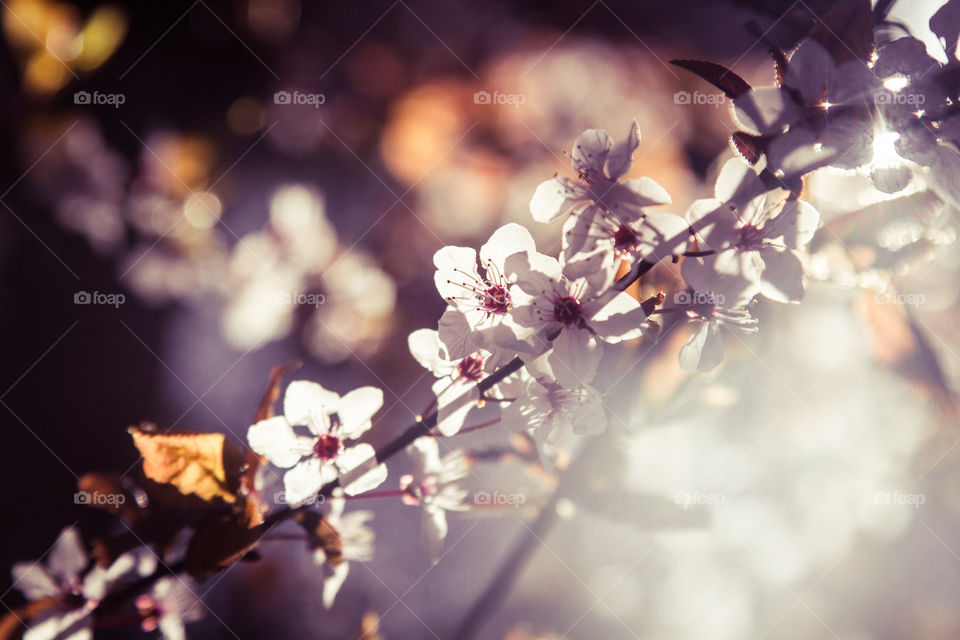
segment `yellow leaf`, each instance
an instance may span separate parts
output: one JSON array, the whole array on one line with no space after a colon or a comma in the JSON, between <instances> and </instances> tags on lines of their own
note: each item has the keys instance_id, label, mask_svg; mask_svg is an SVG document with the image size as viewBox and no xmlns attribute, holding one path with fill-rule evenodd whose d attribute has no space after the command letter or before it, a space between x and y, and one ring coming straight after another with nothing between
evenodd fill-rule
<instances>
[{"instance_id":1,"label":"yellow leaf","mask_svg":"<svg viewBox=\"0 0 960 640\"><path fill-rule=\"evenodd\" d=\"M133 437L134 443L143 457L143 470L145 475L156 482L173 485L182 493L187 495L194 494L207 502L218 497L229 503L236 502L236 496L228 487L224 459L225 436L218 433L181 433L165 434L152 432L136 427L130 427L129 431Z\"/></svg>"}]
</instances>

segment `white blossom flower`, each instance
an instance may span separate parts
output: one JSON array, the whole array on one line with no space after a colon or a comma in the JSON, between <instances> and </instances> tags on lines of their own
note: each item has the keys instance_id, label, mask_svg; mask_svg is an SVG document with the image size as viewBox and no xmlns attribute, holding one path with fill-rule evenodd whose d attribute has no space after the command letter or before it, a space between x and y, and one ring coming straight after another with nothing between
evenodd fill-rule
<instances>
[{"instance_id":1,"label":"white blossom flower","mask_svg":"<svg viewBox=\"0 0 960 640\"><path fill-rule=\"evenodd\" d=\"M153 574L156 569L159 560L156 554L148 547L139 547L134 550L123 554L116 559L109 567L105 568L96 565L83 577L82 592L85 597L92 600L102 600L116 584L127 579L142 578Z\"/></svg>"},{"instance_id":2,"label":"white blossom flower","mask_svg":"<svg viewBox=\"0 0 960 640\"><path fill-rule=\"evenodd\" d=\"M819 223L819 213L811 204L798 200L788 199L786 192L779 190L764 192L757 174L740 160L734 157L724 165L718 178L715 193L717 198L694 201L687 215L692 227L704 241L708 250L715 252L700 259L685 259L683 268L684 278L697 291L713 291L723 296L731 307L741 306L759 293L770 299L781 302L798 302L804 294L802 265L796 251L810 241ZM748 200L741 206L740 202L757 191L761 194Z\"/></svg>"},{"instance_id":3,"label":"white blossom flower","mask_svg":"<svg viewBox=\"0 0 960 640\"><path fill-rule=\"evenodd\" d=\"M685 311L689 320L698 325L688 342L680 349L679 360L682 369L688 371L709 372L719 365L723 358L721 327L726 327L750 334L757 333L757 320L752 317L749 310L743 307L729 308L722 306L722 298L713 292L698 292L698 301ZM699 301L702 296L705 302Z\"/></svg>"},{"instance_id":4,"label":"white blossom flower","mask_svg":"<svg viewBox=\"0 0 960 640\"><path fill-rule=\"evenodd\" d=\"M621 221L634 222L643 217L643 207L670 203L670 196L658 183L647 177L619 181L632 168L632 157L640 142L639 126L634 120L627 138L615 145L606 130L588 129L576 139L571 157L573 168L580 181L558 176L539 185L530 201L530 212L537 222L549 222L566 213L580 209L580 215L589 217L608 214Z\"/></svg>"},{"instance_id":5,"label":"white blossom flower","mask_svg":"<svg viewBox=\"0 0 960 640\"><path fill-rule=\"evenodd\" d=\"M536 441L542 457L549 459L553 457L556 444L566 435L594 435L604 432L608 424L602 397L592 385L579 383L568 388L559 382L550 364L548 356L544 354L526 365L525 374L517 384L523 389L516 400L504 409L501 416L501 425L508 430L528 432Z\"/></svg>"},{"instance_id":6,"label":"white blossom flower","mask_svg":"<svg viewBox=\"0 0 960 640\"><path fill-rule=\"evenodd\" d=\"M513 254L535 252L535 243L528 229L512 222L497 229L479 251L479 264L477 250L467 247L447 246L437 251L434 256L436 288L450 306L441 321L439 329L441 339L447 347L451 358L462 358L482 348L495 352L504 349L516 351L519 342L529 335L513 322L510 313L513 306L511 287L512 282L505 270L505 260Z\"/></svg>"},{"instance_id":7,"label":"white blossom flower","mask_svg":"<svg viewBox=\"0 0 960 640\"><path fill-rule=\"evenodd\" d=\"M872 102L876 79L866 65L858 60L852 60L837 66L829 53L816 41L808 39L803 41L790 57L781 86L754 88L734 101L734 111L739 124L751 134L776 136L769 145L767 156L770 168L794 176L827 164L847 168L856 168L869 161L873 129L868 109Z\"/></svg>"},{"instance_id":8,"label":"white blossom flower","mask_svg":"<svg viewBox=\"0 0 960 640\"><path fill-rule=\"evenodd\" d=\"M164 640L186 640L185 623L195 621L204 617L204 608L199 597L196 593L197 585L193 579L185 574L171 577L164 577L156 581L149 594L143 594L136 599L135 604L142 617L141 628L148 633L159 629Z\"/></svg>"},{"instance_id":9,"label":"white blossom flower","mask_svg":"<svg viewBox=\"0 0 960 640\"><path fill-rule=\"evenodd\" d=\"M437 428L445 436L455 435L462 427L467 414L480 398L476 384L492 369L491 364L490 353L481 349L462 358L450 358L448 349L440 339L437 330L421 329L411 333L408 338L409 351L419 363L438 378L432 388L437 400L438 418ZM449 410L450 404L466 393L471 394L473 403L457 403L454 411Z\"/></svg>"},{"instance_id":10,"label":"white blossom flower","mask_svg":"<svg viewBox=\"0 0 960 640\"><path fill-rule=\"evenodd\" d=\"M329 553L322 548L317 548L314 552L314 560L321 568L323 581L322 598L325 607L330 608L349 573L349 561L369 562L373 559L375 534L367 524L374 516L373 512L365 510L352 512L344 515L345 501L341 495L336 494L329 500L330 511L325 517L327 523L336 532L338 539L338 553L334 554Z\"/></svg>"},{"instance_id":11,"label":"white blossom flower","mask_svg":"<svg viewBox=\"0 0 960 640\"><path fill-rule=\"evenodd\" d=\"M614 275L622 260L642 260L654 254L662 240L684 233L690 227L683 217L669 213L646 214L636 222L622 221L612 215L604 214L590 216L574 214L568 217L563 228L563 260L564 274L569 278L574 279L591 275L587 270L597 268L591 258L598 253L603 256L602 270ZM673 247L674 251L683 252L683 244ZM658 254L657 258L665 257Z\"/></svg>"},{"instance_id":12,"label":"white blossom flower","mask_svg":"<svg viewBox=\"0 0 960 640\"><path fill-rule=\"evenodd\" d=\"M327 483L336 479L342 474L351 473L351 479L344 488L351 495L370 490L383 482L387 475L386 465L381 464L366 470L374 459L375 451L371 445L363 443L346 446L345 441L359 438L372 427L371 418L382 406L383 392L375 387L361 387L342 397L316 383L305 381L294 381L288 386L284 398L284 415L263 420L251 426L248 432L248 441L251 449L278 467L288 469L284 476L285 501L296 504L309 500ZM311 435L306 437L294 431L293 426L306 426Z\"/></svg>"},{"instance_id":13,"label":"white blossom flower","mask_svg":"<svg viewBox=\"0 0 960 640\"><path fill-rule=\"evenodd\" d=\"M441 458L439 454L439 445L435 437L420 437L408 449L414 461L413 473L402 476L400 480L400 488L406 492L403 497L404 504L423 506L423 532L427 543L428 551L434 563L438 561L442 553L443 541L448 531L446 510L466 510L463 501L467 495L467 491L458 486L457 482L468 474L468 466L462 450L454 450Z\"/></svg>"},{"instance_id":14,"label":"white blossom flower","mask_svg":"<svg viewBox=\"0 0 960 640\"><path fill-rule=\"evenodd\" d=\"M76 595L81 593L83 571L87 567L89 560L78 531L73 527L68 527L62 530L44 565L37 562L18 562L12 568L12 577L15 585L29 601L34 601L49 597L63 597L71 594Z\"/></svg>"},{"instance_id":15,"label":"white blossom flower","mask_svg":"<svg viewBox=\"0 0 960 640\"><path fill-rule=\"evenodd\" d=\"M599 270L591 276L570 280L564 276L559 262L553 258L539 253L515 255L508 260L508 271L517 275L517 281L512 290L518 305L514 312L517 323L551 334L556 333L548 359L561 385L572 388L593 381L602 353L601 342L615 343L640 336L646 318L639 302L630 295L610 288L608 274ZM602 263L603 257L598 254L592 258L596 264Z\"/></svg>"},{"instance_id":16,"label":"white blossom flower","mask_svg":"<svg viewBox=\"0 0 960 640\"><path fill-rule=\"evenodd\" d=\"M31 601L53 598L57 600L57 605L32 619L24 637L29 640L51 640L55 638L74 640L86 640L92 638L92 629L89 615L98 603L87 598L83 591L82 573L90 562L76 527L68 527L62 530L45 563L35 562L20 562L13 565L12 572L13 584Z\"/></svg>"}]
</instances>

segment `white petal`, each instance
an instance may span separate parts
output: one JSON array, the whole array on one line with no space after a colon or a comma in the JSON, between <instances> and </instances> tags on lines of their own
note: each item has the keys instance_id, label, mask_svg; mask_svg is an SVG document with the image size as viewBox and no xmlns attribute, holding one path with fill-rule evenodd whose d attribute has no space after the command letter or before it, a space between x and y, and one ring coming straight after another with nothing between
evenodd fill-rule
<instances>
[{"instance_id":1,"label":"white petal","mask_svg":"<svg viewBox=\"0 0 960 640\"><path fill-rule=\"evenodd\" d=\"M63 583L72 584L77 582L80 574L86 567L88 563L88 558L77 528L68 527L63 529L55 546L50 553L47 563L49 574Z\"/></svg>"},{"instance_id":2,"label":"white petal","mask_svg":"<svg viewBox=\"0 0 960 640\"><path fill-rule=\"evenodd\" d=\"M24 595L30 601L38 600L46 597L58 595L59 591L57 584L40 564L29 562L21 562L14 565L11 572L14 584Z\"/></svg>"},{"instance_id":3,"label":"white petal","mask_svg":"<svg viewBox=\"0 0 960 640\"><path fill-rule=\"evenodd\" d=\"M788 183L802 175L815 169L829 164L836 155L835 150L829 147L817 147L818 137L808 126L796 125L784 134L775 138L770 144L766 154L769 166L773 170L781 170L784 175L784 182Z\"/></svg>"},{"instance_id":4,"label":"white petal","mask_svg":"<svg viewBox=\"0 0 960 640\"><path fill-rule=\"evenodd\" d=\"M572 388L591 382L596 374L602 354L602 348L600 344L588 331L574 328L565 328L553 342L553 348L548 360L560 384L565 387Z\"/></svg>"},{"instance_id":5,"label":"white petal","mask_svg":"<svg viewBox=\"0 0 960 640\"><path fill-rule=\"evenodd\" d=\"M767 190L757 174L750 165L739 158L735 157L728 160L721 169L715 184L715 198L722 202L733 202L741 205L759 196Z\"/></svg>"},{"instance_id":6,"label":"white petal","mask_svg":"<svg viewBox=\"0 0 960 640\"><path fill-rule=\"evenodd\" d=\"M787 201L778 215L766 225L772 227L770 237L782 237L785 244L791 248L799 248L805 246L813 237L819 224L820 214L814 206L802 200Z\"/></svg>"},{"instance_id":7,"label":"white petal","mask_svg":"<svg viewBox=\"0 0 960 640\"><path fill-rule=\"evenodd\" d=\"M607 155L606 170L607 176L611 179L616 180L629 172L632 165L632 158L633 154L640 144L641 139L638 122L635 119L631 124L630 130L626 138L615 145Z\"/></svg>"},{"instance_id":8,"label":"white petal","mask_svg":"<svg viewBox=\"0 0 960 640\"><path fill-rule=\"evenodd\" d=\"M582 186L566 178L557 177L540 184L535 191L530 203L530 212L536 222L547 223L568 212L580 202L588 198L588 193Z\"/></svg>"},{"instance_id":9,"label":"white petal","mask_svg":"<svg viewBox=\"0 0 960 640\"><path fill-rule=\"evenodd\" d=\"M516 285L523 291L532 296L542 295L544 291L554 291L562 277L562 269L560 264L556 259L539 253L527 254L521 253L508 257L505 267L509 274L516 274Z\"/></svg>"},{"instance_id":10,"label":"white petal","mask_svg":"<svg viewBox=\"0 0 960 640\"><path fill-rule=\"evenodd\" d=\"M737 121L750 133L756 135L774 133L779 133L784 126L800 119L802 112L800 108L790 96L788 92L778 87L765 87L754 89L739 97L734 102L734 114Z\"/></svg>"},{"instance_id":11,"label":"white petal","mask_svg":"<svg viewBox=\"0 0 960 640\"><path fill-rule=\"evenodd\" d=\"M420 474L432 473L436 473L440 468L439 446L436 438L428 436L424 436L416 439L408 448L408 452L414 460L415 467Z\"/></svg>"},{"instance_id":12,"label":"white petal","mask_svg":"<svg viewBox=\"0 0 960 640\"><path fill-rule=\"evenodd\" d=\"M762 277L760 293L769 299L781 302L799 302L804 297L803 274L803 268L795 253L790 250L771 250L764 250L762 255L764 266Z\"/></svg>"},{"instance_id":13,"label":"white petal","mask_svg":"<svg viewBox=\"0 0 960 640\"><path fill-rule=\"evenodd\" d=\"M715 368L723 359L722 343L718 324L714 322L702 322L689 340L680 351L679 358L681 368L686 371L708 372Z\"/></svg>"},{"instance_id":14,"label":"white petal","mask_svg":"<svg viewBox=\"0 0 960 640\"><path fill-rule=\"evenodd\" d=\"M408 346L412 356L416 359L418 363L437 377L442 377L450 374L453 370L454 366L449 357L445 345L440 341L438 331L424 328L412 332L408 337Z\"/></svg>"},{"instance_id":15,"label":"white petal","mask_svg":"<svg viewBox=\"0 0 960 640\"><path fill-rule=\"evenodd\" d=\"M481 265L489 271L488 266L492 264L496 273L492 274L488 273L488 280L496 276L504 276L504 264L508 256L512 255L518 252L536 252L535 241L527 228L519 224L509 223L498 228L481 248L479 253Z\"/></svg>"},{"instance_id":16,"label":"white petal","mask_svg":"<svg viewBox=\"0 0 960 640\"><path fill-rule=\"evenodd\" d=\"M366 443L362 443L346 449L337 457L336 462L342 473L341 485L347 495L357 495L372 490L384 482L387 477L387 468L385 464L376 462L374 446Z\"/></svg>"},{"instance_id":17,"label":"white petal","mask_svg":"<svg viewBox=\"0 0 960 640\"><path fill-rule=\"evenodd\" d=\"M336 567L332 568L330 574L324 577L322 599L324 607L328 609L332 606L339 591L346 579L349 573L349 562L340 562Z\"/></svg>"},{"instance_id":18,"label":"white petal","mask_svg":"<svg viewBox=\"0 0 960 640\"><path fill-rule=\"evenodd\" d=\"M830 54L817 42L811 39L804 39L789 60L787 71L784 78L784 85L799 90L808 106L815 104L826 94L832 83L832 77L836 69L835 64Z\"/></svg>"},{"instance_id":19,"label":"white petal","mask_svg":"<svg viewBox=\"0 0 960 640\"><path fill-rule=\"evenodd\" d=\"M645 314L639 302L629 294L622 292L618 292L607 301L592 317L588 323L598 336L607 342L616 343L622 340L634 339L641 336L646 318Z\"/></svg>"},{"instance_id":20,"label":"white petal","mask_svg":"<svg viewBox=\"0 0 960 640\"><path fill-rule=\"evenodd\" d=\"M643 224L652 231L652 239L656 245L641 250L637 257L641 259L659 260L683 252L687 249L690 233L690 226L686 219L678 215L670 213L650 213ZM661 246L660 242L680 238L678 242L671 243L667 246Z\"/></svg>"},{"instance_id":21,"label":"white petal","mask_svg":"<svg viewBox=\"0 0 960 640\"><path fill-rule=\"evenodd\" d=\"M312 445L312 439L297 435L283 416L276 416L256 423L249 428L247 438L250 448L259 455L266 456L271 463L280 468L289 468L296 464L302 457L310 452Z\"/></svg>"},{"instance_id":22,"label":"white petal","mask_svg":"<svg viewBox=\"0 0 960 640\"><path fill-rule=\"evenodd\" d=\"M571 155L574 170L595 179L604 177L604 166L607 156L611 149L612 143L610 136L605 130L597 129L588 129L577 138Z\"/></svg>"},{"instance_id":23,"label":"white petal","mask_svg":"<svg viewBox=\"0 0 960 640\"><path fill-rule=\"evenodd\" d=\"M336 470L329 464L323 464L318 458L311 458L301 462L286 472L284 476L284 501L290 505L296 505L313 499L324 485L336 478Z\"/></svg>"},{"instance_id":24,"label":"white petal","mask_svg":"<svg viewBox=\"0 0 960 640\"><path fill-rule=\"evenodd\" d=\"M669 194L659 183L648 177L642 177L626 180L621 183L619 183L629 191L623 194L623 199L637 206L642 207L669 204L672 200Z\"/></svg>"},{"instance_id":25,"label":"white petal","mask_svg":"<svg viewBox=\"0 0 960 640\"><path fill-rule=\"evenodd\" d=\"M449 358L453 361L457 361L477 351L480 347L477 341L478 334L474 332L467 315L453 306L448 306L438 323L438 335L440 340L447 348Z\"/></svg>"},{"instance_id":26,"label":"white petal","mask_svg":"<svg viewBox=\"0 0 960 640\"><path fill-rule=\"evenodd\" d=\"M466 247L446 246L437 251L434 255L433 261L437 270L434 275L435 284L440 295L446 300L457 299L471 295L469 291L464 288L464 284L472 286L478 277L476 262L477 254L475 249Z\"/></svg>"},{"instance_id":27,"label":"white petal","mask_svg":"<svg viewBox=\"0 0 960 640\"><path fill-rule=\"evenodd\" d=\"M371 427L371 420L373 416L383 405L383 390L369 385L352 390L340 399L336 407L336 411L341 423L344 437L352 439L358 438Z\"/></svg>"},{"instance_id":28,"label":"white petal","mask_svg":"<svg viewBox=\"0 0 960 640\"><path fill-rule=\"evenodd\" d=\"M447 534L448 528L445 511L439 508L428 509L424 508L423 513L422 528L427 548L427 552L432 562L436 565L443 553L443 541Z\"/></svg>"},{"instance_id":29,"label":"white petal","mask_svg":"<svg viewBox=\"0 0 960 640\"><path fill-rule=\"evenodd\" d=\"M284 395L284 415L290 425L299 426L308 425L311 414L327 415L339 401L339 395L314 382L298 380L290 383Z\"/></svg>"},{"instance_id":30,"label":"white petal","mask_svg":"<svg viewBox=\"0 0 960 640\"><path fill-rule=\"evenodd\" d=\"M465 420L470 410L477 405L480 398L479 389L475 383L458 380L451 383L445 380L439 380L434 384L433 389L438 398L438 430L445 436L455 435L464 425ZM466 393L468 397L465 402L459 398Z\"/></svg>"}]
</instances>

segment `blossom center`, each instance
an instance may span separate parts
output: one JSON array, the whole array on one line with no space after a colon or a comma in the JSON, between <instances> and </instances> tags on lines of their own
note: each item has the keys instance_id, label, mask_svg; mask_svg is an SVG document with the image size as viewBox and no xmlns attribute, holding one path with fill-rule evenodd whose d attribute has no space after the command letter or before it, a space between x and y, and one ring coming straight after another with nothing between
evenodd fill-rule
<instances>
[{"instance_id":1,"label":"blossom center","mask_svg":"<svg viewBox=\"0 0 960 640\"><path fill-rule=\"evenodd\" d=\"M739 229L739 239L737 245L739 249L748 251L761 249L764 234L761 228L753 224L747 224Z\"/></svg>"},{"instance_id":2,"label":"blossom center","mask_svg":"<svg viewBox=\"0 0 960 640\"><path fill-rule=\"evenodd\" d=\"M626 225L622 223L613 235L614 246L614 250L619 253L629 253L636 249L638 242L638 237L635 231Z\"/></svg>"},{"instance_id":3,"label":"blossom center","mask_svg":"<svg viewBox=\"0 0 960 640\"><path fill-rule=\"evenodd\" d=\"M553 314L554 320L567 326L577 324L582 320L581 304L577 299L571 296L565 296L557 299L554 303L554 307Z\"/></svg>"},{"instance_id":4,"label":"blossom center","mask_svg":"<svg viewBox=\"0 0 960 640\"><path fill-rule=\"evenodd\" d=\"M510 310L511 302L511 298L509 292L504 286L497 284L492 284L485 289L479 297L482 309L490 313L505 314Z\"/></svg>"},{"instance_id":5,"label":"blossom center","mask_svg":"<svg viewBox=\"0 0 960 640\"><path fill-rule=\"evenodd\" d=\"M483 376L483 358L476 354L472 354L461 359L457 366L457 377L470 381L477 381Z\"/></svg>"},{"instance_id":6,"label":"blossom center","mask_svg":"<svg viewBox=\"0 0 960 640\"><path fill-rule=\"evenodd\" d=\"M339 452L340 446L340 439L335 436L328 434L319 436L313 447L314 452L323 462L335 458Z\"/></svg>"}]
</instances>

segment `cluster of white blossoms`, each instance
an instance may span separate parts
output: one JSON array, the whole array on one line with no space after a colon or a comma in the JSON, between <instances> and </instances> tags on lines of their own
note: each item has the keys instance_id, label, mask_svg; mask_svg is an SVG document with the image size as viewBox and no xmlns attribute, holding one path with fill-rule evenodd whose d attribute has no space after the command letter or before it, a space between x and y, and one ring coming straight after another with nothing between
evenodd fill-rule
<instances>
[{"instance_id":1,"label":"cluster of white blossoms","mask_svg":"<svg viewBox=\"0 0 960 640\"><path fill-rule=\"evenodd\" d=\"M50 640L56 638L87 640L94 638L93 612L111 591L133 584L155 572L160 561L158 556L145 546L119 556L106 569L97 564L90 568L91 562L76 528L68 527L63 530L43 562L19 562L12 569L13 584L32 603L53 603L44 607L41 614L33 618L23 637L27 640ZM197 584L188 575L171 575L157 580L148 592L136 597L137 619L144 631L160 630L165 639L180 640L186 638L184 624L204 617L205 610L197 593Z\"/></svg>"},{"instance_id":2,"label":"cluster of white blossoms","mask_svg":"<svg viewBox=\"0 0 960 640\"><path fill-rule=\"evenodd\" d=\"M668 193L651 178L626 178L641 139L635 122L624 140L615 144L605 130L587 130L577 139L571 156L576 178L557 177L540 184L529 205L535 221L546 223L564 216L561 249L557 256L540 253L528 228L512 222L497 229L479 249L447 245L434 255L436 289L448 305L436 327L416 330L408 338L411 355L437 379L433 386L436 420L432 431L409 444L414 470L400 478L399 489L375 490L387 480L387 468L372 446L359 440L371 429L384 396L376 387L361 387L342 396L311 381L293 381L284 393L283 414L254 423L247 434L250 448L284 471L284 501L294 507L308 505L335 486L338 494L326 519L342 543L332 558L327 548L315 552L316 561L324 566L324 602L329 606L346 577L350 560L364 561L372 558L373 542L369 510L344 514L345 503L355 497L399 496L405 504L422 507L424 538L431 558L439 559L447 529L447 512L465 510L467 492L458 484L468 473L467 457L458 448L441 457L440 442L461 432L496 424L505 430L529 434L548 465L565 437L601 433L608 425L603 390L596 387L605 346L643 338L651 324L647 313L676 311L697 327L679 359L685 369L708 371L721 362L721 327L757 331L746 305L758 294L779 302L798 302L804 293L801 253L819 224L818 211L779 186L767 187L757 171L738 158L729 161L720 172L713 199L695 201L685 216L646 209L670 203ZM672 306L657 310L664 296L646 305L624 290L635 278L621 275L668 257L684 259L682 272L689 286ZM499 417L469 426L475 407L494 407Z\"/></svg>"}]
</instances>

